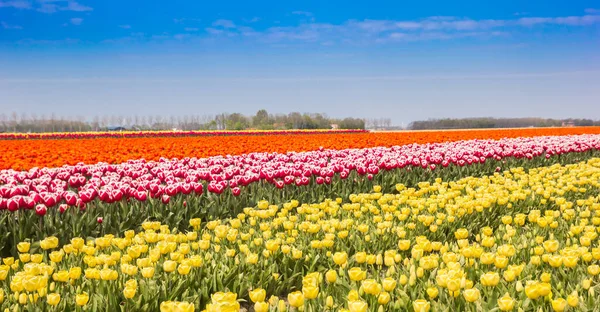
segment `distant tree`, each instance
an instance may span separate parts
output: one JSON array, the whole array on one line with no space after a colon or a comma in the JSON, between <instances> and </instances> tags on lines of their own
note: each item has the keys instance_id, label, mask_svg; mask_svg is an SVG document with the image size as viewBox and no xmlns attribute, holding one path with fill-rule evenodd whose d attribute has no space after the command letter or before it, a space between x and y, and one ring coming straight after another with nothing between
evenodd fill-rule
<instances>
[{"instance_id":1,"label":"distant tree","mask_svg":"<svg viewBox=\"0 0 600 312\"><path fill-rule=\"evenodd\" d=\"M252 119L252 125L256 128L262 129L264 127L269 125L270 124L272 125L269 120L269 116L268 112L264 109L260 109Z\"/></svg>"}]
</instances>

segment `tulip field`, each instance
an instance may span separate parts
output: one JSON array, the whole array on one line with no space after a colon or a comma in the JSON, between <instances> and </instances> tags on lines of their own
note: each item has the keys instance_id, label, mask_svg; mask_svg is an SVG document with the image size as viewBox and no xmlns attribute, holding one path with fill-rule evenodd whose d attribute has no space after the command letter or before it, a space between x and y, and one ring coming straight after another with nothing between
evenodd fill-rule
<instances>
[{"instance_id":1,"label":"tulip field","mask_svg":"<svg viewBox=\"0 0 600 312\"><path fill-rule=\"evenodd\" d=\"M205 134L140 133L119 137L108 134L45 134L32 137L8 134L0 136L0 311L351 311L600 311L600 127L576 128L401 132L327 131L278 133L274 132Z\"/></svg>"}]
</instances>

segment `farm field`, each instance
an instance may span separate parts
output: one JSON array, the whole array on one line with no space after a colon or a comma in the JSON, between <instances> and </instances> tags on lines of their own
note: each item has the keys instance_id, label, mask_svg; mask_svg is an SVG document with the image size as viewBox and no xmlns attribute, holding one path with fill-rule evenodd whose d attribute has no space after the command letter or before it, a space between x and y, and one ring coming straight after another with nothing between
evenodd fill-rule
<instances>
[{"instance_id":1,"label":"farm field","mask_svg":"<svg viewBox=\"0 0 600 312\"><path fill-rule=\"evenodd\" d=\"M600 127L464 131L278 133L143 137L11 138L0 141L0 309L11 311L474 311L597 311L599 303L600 261Z\"/></svg>"}]
</instances>

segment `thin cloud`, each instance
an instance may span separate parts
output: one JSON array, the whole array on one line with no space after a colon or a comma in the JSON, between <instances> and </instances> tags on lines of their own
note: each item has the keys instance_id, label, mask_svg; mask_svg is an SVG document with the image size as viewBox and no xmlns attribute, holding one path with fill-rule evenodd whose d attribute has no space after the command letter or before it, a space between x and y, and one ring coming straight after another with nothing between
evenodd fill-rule
<instances>
[{"instance_id":1,"label":"thin cloud","mask_svg":"<svg viewBox=\"0 0 600 312\"><path fill-rule=\"evenodd\" d=\"M590 14L600 14L600 9L591 8L587 8L586 10L585 8L585 13Z\"/></svg>"},{"instance_id":2,"label":"thin cloud","mask_svg":"<svg viewBox=\"0 0 600 312\"><path fill-rule=\"evenodd\" d=\"M200 22L201 20L202 19L194 18L174 18L173 21L178 24L188 22Z\"/></svg>"},{"instance_id":3,"label":"thin cloud","mask_svg":"<svg viewBox=\"0 0 600 312\"><path fill-rule=\"evenodd\" d=\"M212 26L216 27L229 28L235 28L236 26L234 22L230 20L223 19L219 19L212 23Z\"/></svg>"},{"instance_id":4,"label":"thin cloud","mask_svg":"<svg viewBox=\"0 0 600 312\"><path fill-rule=\"evenodd\" d=\"M79 39L68 38L56 40L42 40L27 38L28 39L24 39L17 41L17 44L22 45L47 45L56 46L68 44L70 45L77 44L81 42Z\"/></svg>"},{"instance_id":5,"label":"thin cloud","mask_svg":"<svg viewBox=\"0 0 600 312\"><path fill-rule=\"evenodd\" d=\"M294 12L290 12L294 15L303 15L301 16L311 17L315 15L311 12L305 11L292 11Z\"/></svg>"},{"instance_id":6,"label":"thin cloud","mask_svg":"<svg viewBox=\"0 0 600 312\"><path fill-rule=\"evenodd\" d=\"M205 31L210 34L213 35L219 35L224 33L224 30L214 28L210 27L206 28L205 27Z\"/></svg>"},{"instance_id":7,"label":"thin cloud","mask_svg":"<svg viewBox=\"0 0 600 312\"><path fill-rule=\"evenodd\" d=\"M362 43L404 41L444 40L466 38L485 38L502 36L506 37L524 27L534 27L546 25L558 25L576 27L580 27L600 24L600 15L592 15L588 14L580 16L550 17L525 17L514 19L483 19L479 20L446 16L433 16L418 20L350 20L341 24L319 23L310 22L288 27L274 26L260 32L253 32L253 36L263 41L271 43L298 42L321 42Z\"/></svg>"},{"instance_id":8,"label":"thin cloud","mask_svg":"<svg viewBox=\"0 0 600 312\"><path fill-rule=\"evenodd\" d=\"M36 10L39 12L50 14L54 13L58 11L69 11L80 12L91 11L94 9L78 2L73 0L39 0L39 6Z\"/></svg>"},{"instance_id":9,"label":"thin cloud","mask_svg":"<svg viewBox=\"0 0 600 312\"><path fill-rule=\"evenodd\" d=\"M250 19L244 19L244 21L250 23L254 23L260 21L260 18L258 17L254 17Z\"/></svg>"},{"instance_id":10,"label":"thin cloud","mask_svg":"<svg viewBox=\"0 0 600 312\"><path fill-rule=\"evenodd\" d=\"M74 25L80 25L82 24L83 20L82 18L71 18L70 21L71 24Z\"/></svg>"},{"instance_id":11,"label":"thin cloud","mask_svg":"<svg viewBox=\"0 0 600 312\"><path fill-rule=\"evenodd\" d=\"M173 36L175 38L173 39L179 40L183 40L191 36L189 35L191 34L177 34Z\"/></svg>"},{"instance_id":12,"label":"thin cloud","mask_svg":"<svg viewBox=\"0 0 600 312\"><path fill-rule=\"evenodd\" d=\"M125 24L127 25L120 25L117 27L124 29L130 29L131 27L132 26Z\"/></svg>"},{"instance_id":13,"label":"thin cloud","mask_svg":"<svg viewBox=\"0 0 600 312\"><path fill-rule=\"evenodd\" d=\"M23 29L22 26L16 25L11 25L5 22L0 22L0 26L1 25L3 29L12 30L19 30Z\"/></svg>"},{"instance_id":14,"label":"thin cloud","mask_svg":"<svg viewBox=\"0 0 600 312\"><path fill-rule=\"evenodd\" d=\"M193 27L185 27L184 30L190 32L194 32L199 30L199 28Z\"/></svg>"},{"instance_id":15,"label":"thin cloud","mask_svg":"<svg viewBox=\"0 0 600 312\"><path fill-rule=\"evenodd\" d=\"M0 1L0 8L6 8L25 9L31 9L31 4L29 1L21 0L12 0L10 1Z\"/></svg>"},{"instance_id":16,"label":"thin cloud","mask_svg":"<svg viewBox=\"0 0 600 312\"><path fill-rule=\"evenodd\" d=\"M579 26L586 26L594 24L600 23L600 15L585 15L583 16L579 16L557 17L552 18L542 17L522 18L517 21L518 24L524 26L551 25Z\"/></svg>"},{"instance_id":17,"label":"thin cloud","mask_svg":"<svg viewBox=\"0 0 600 312\"><path fill-rule=\"evenodd\" d=\"M458 74L450 75L446 74L410 75L370 76L321 76L299 77L254 77L220 78L216 77L189 79L151 79L137 78L133 79L113 77L68 78L0 78L0 83L75 83L163 83L196 82L221 80L224 81L243 81L288 82L319 81L407 81L432 80L469 80L492 79L532 79L564 77L596 76L600 75L600 71L560 71L556 72L520 72L468 74Z\"/></svg>"},{"instance_id":18,"label":"thin cloud","mask_svg":"<svg viewBox=\"0 0 600 312\"><path fill-rule=\"evenodd\" d=\"M67 7L60 8L62 9L60 10L69 11L74 11L79 12L90 11L94 10L91 7L83 5L75 1L68 1L68 3Z\"/></svg>"}]
</instances>

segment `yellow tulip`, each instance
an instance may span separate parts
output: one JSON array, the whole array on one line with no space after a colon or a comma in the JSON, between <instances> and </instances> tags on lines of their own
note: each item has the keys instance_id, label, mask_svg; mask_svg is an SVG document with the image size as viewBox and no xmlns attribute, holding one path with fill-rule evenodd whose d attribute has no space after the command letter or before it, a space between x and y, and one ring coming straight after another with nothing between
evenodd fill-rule
<instances>
[{"instance_id":1,"label":"yellow tulip","mask_svg":"<svg viewBox=\"0 0 600 312\"><path fill-rule=\"evenodd\" d=\"M391 299L391 297L389 293L387 292L381 292L378 297L378 303L382 305L386 305Z\"/></svg>"},{"instance_id":2,"label":"yellow tulip","mask_svg":"<svg viewBox=\"0 0 600 312\"><path fill-rule=\"evenodd\" d=\"M530 299L534 299L534 300L540 297L539 283L535 282L534 283L530 283L526 284L525 289L524 287L526 296Z\"/></svg>"},{"instance_id":3,"label":"yellow tulip","mask_svg":"<svg viewBox=\"0 0 600 312\"><path fill-rule=\"evenodd\" d=\"M180 275L187 275L189 274L191 270L191 266L183 264L182 264L178 266L177 270Z\"/></svg>"},{"instance_id":4,"label":"yellow tulip","mask_svg":"<svg viewBox=\"0 0 600 312\"><path fill-rule=\"evenodd\" d=\"M17 244L17 250L21 253L28 253L31 245L29 242L21 242Z\"/></svg>"},{"instance_id":5,"label":"yellow tulip","mask_svg":"<svg viewBox=\"0 0 600 312\"><path fill-rule=\"evenodd\" d=\"M170 260L168 260L163 263L163 270L168 273L175 271L177 267L177 262Z\"/></svg>"},{"instance_id":6,"label":"yellow tulip","mask_svg":"<svg viewBox=\"0 0 600 312\"><path fill-rule=\"evenodd\" d=\"M54 281L63 282L67 282L69 279L69 272L65 271L60 271L58 272L53 274L52 277Z\"/></svg>"},{"instance_id":7,"label":"yellow tulip","mask_svg":"<svg viewBox=\"0 0 600 312\"><path fill-rule=\"evenodd\" d=\"M31 254L26 253L23 253L19 254L19 260L24 263L30 262L31 258Z\"/></svg>"},{"instance_id":8,"label":"yellow tulip","mask_svg":"<svg viewBox=\"0 0 600 312\"><path fill-rule=\"evenodd\" d=\"M327 296L326 299L326 305L328 308L332 308L334 305L334 301L332 296Z\"/></svg>"},{"instance_id":9,"label":"yellow tulip","mask_svg":"<svg viewBox=\"0 0 600 312\"><path fill-rule=\"evenodd\" d=\"M600 274L600 266L595 264L587 267L587 271L589 274L594 276Z\"/></svg>"},{"instance_id":10,"label":"yellow tulip","mask_svg":"<svg viewBox=\"0 0 600 312\"><path fill-rule=\"evenodd\" d=\"M439 291L437 287L428 287L426 291L430 299L434 299L439 295Z\"/></svg>"},{"instance_id":11,"label":"yellow tulip","mask_svg":"<svg viewBox=\"0 0 600 312\"><path fill-rule=\"evenodd\" d=\"M141 269L141 273L144 278L149 278L153 277L155 272L155 268L153 267L146 267Z\"/></svg>"},{"instance_id":12,"label":"yellow tulip","mask_svg":"<svg viewBox=\"0 0 600 312\"><path fill-rule=\"evenodd\" d=\"M326 281L331 284L331 283L335 283L337 280L337 276L338 278L337 272L334 270L330 270L325 273L326 278Z\"/></svg>"},{"instance_id":13,"label":"yellow tulip","mask_svg":"<svg viewBox=\"0 0 600 312\"><path fill-rule=\"evenodd\" d=\"M83 293L81 294L77 294L75 300L77 305L80 306L84 306L88 303L89 299L89 295L87 293Z\"/></svg>"},{"instance_id":14,"label":"yellow tulip","mask_svg":"<svg viewBox=\"0 0 600 312\"><path fill-rule=\"evenodd\" d=\"M410 240L400 240L398 243L398 247L401 251L405 251L409 249L410 247Z\"/></svg>"},{"instance_id":15,"label":"yellow tulip","mask_svg":"<svg viewBox=\"0 0 600 312\"><path fill-rule=\"evenodd\" d=\"M489 272L484 274L483 274L480 279L481 282L483 286L495 286L499 283L500 279L500 277L498 273L494 272Z\"/></svg>"},{"instance_id":16,"label":"yellow tulip","mask_svg":"<svg viewBox=\"0 0 600 312\"><path fill-rule=\"evenodd\" d=\"M515 271L510 269L504 271L503 275L504 279L508 282L511 282L515 280L517 275Z\"/></svg>"},{"instance_id":17,"label":"yellow tulip","mask_svg":"<svg viewBox=\"0 0 600 312\"><path fill-rule=\"evenodd\" d=\"M296 292L289 293L288 296L288 301L290 305L291 306L296 308L300 307L304 305L304 297L303 293L299 291L294 291Z\"/></svg>"},{"instance_id":18,"label":"yellow tulip","mask_svg":"<svg viewBox=\"0 0 600 312\"><path fill-rule=\"evenodd\" d=\"M123 294L126 299L130 299L134 297L136 293L136 289L135 288L125 287L123 291Z\"/></svg>"},{"instance_id":19,"label":"yellow tulip","mask_svg":"<svg viewBox=\"0 0 600 312\"><path fill-rule=\"evenodd\" d=\"M71 239L71 245L74 249L78 250L82 249L85 243L84 239L79 237L77 237Z\"/></svg>"},{"instance_id":20,"label":"yellow tulip","mask_svg":"<svg viewBox=\"0 0 600 312\"><path fill-rule=\"evenodd\" d=\"M31 257L31 262L36 263L41 263L43 259L43 255L41 254L32 254Z\"/></svg>"},{"instance_id":21,"label":"yellow tulip","mask_svg":"<svg viewBox=\"0 0 600 312\"><path fill-rule=\"evenodd\" d=\"M262 301L258 302L255 302L254 307L254 311L257 312L268 312L269 310L269 303Z\"/></svg>"},{"instance_id":22,"label":"yellow tulip","mask_svg":"<svg viewBox=\"0 0 600 312\"><path fill-rule=\"evenodd\" d=\"M463 228L456 230L455 233L454 232L456 240L464 239L468 238L469 233L467 229Z\"/></svg>"},{"instance_id":23,"label":"yellow tulip","mask_svg":"<svg viewBox=\"0 0 600 312\"><path fill-rule=\"evenodd\" d=\"M80 278L82 272L81 267L73 267L69 269L69 278L72 280L76 280Z\"/></svg>"},{"instance_id":24,"label":"yellow tulip","mask_svg":"<svg viewBox=\"0 0 600 312\"><path fill-rule=\"evenodd\" d=\"M365 301L359 300L355 301L352 301L348 302L348 308L350 312L366 312L368 309L368 305Z\"/></svg>"},{"instance_id":25,"label":"yellow tulip","mask_svg":"<svg viewBox=\"0 0 600 312\"><path fill-rule=\"evenodd\" d=\"M346 264L348 256L346 252L337 252L333 254L333 259L334 263L341 266L345 264Z\"/></svg>"},{"instance_id":26,"label":"yellow tulip","mask_svg":"<svg viewBox=\"0 0 600 312\"><path fill-rule=\"evenodd\" d=\"M507 292L505 295L497 300L498 306L501 311L511 311L514 307L515 302L514 299L511 298Z\"/></svg>"},{"instance_id":27,"label":"yellow tulip","mask_svg":"<svg viewBox=\"0 0 600 312\"><path fill-rule=\"evenodd\" d=\"M257 288L257 289L252 290L249 292L249 296L253 303L254 302L261 302L265 300L266 296L266 290L265 290L261 288Z\"/></svg>"},{"instance_id":28,"label":"yellow tulip","mask_svg":"<svg viewBox=\"0 0 600 312\"><path fill-rule=\"evenodd\" d=\"M392 278L388 277L389 278L385 278L382 282L383 289L388 292L390 292L394 290L397 284L396 280Z\"/></svg>"},{"instance_id":29,"label":"yellow tulip","mask_svg":"<svg viewBox=\"0 0 600 312\"><path fill-rule=\"evenodd\" d=\"M314 299L318 296L319 292L319 288L313 285L307 285L302 288L302 294L303 294L305 299Z\"/></svg>"},{"instance_id":30,"label":"yellow tulip","mask_svg":"<svg viewBox=\"0 0 600 312\"><path fill-rule=\"evenodd\" d=\"M422 299L418 299L418 300L413 301L412 306L413 304L413 310L416 312L428 312L430 309L430 302L426 300Z\"/></svg>"},{"instance_id":31,"label":"yellow tulip","mask_svg":"<svg viewBox=\"0 0 600 312\"><path fill-rule=\"evenodd\" d=\"M355 301L360 300L360 296L357 290L353 289L348 293L347 298L347 300L350 301Z\"/></svg>"},{"instance_id":32,"label":"yellow tulip","mask_svg":"<svg viewBox=\"0 0 600 312\"><path fill-rule=\"evenodd\" d=\"M477 301L480 297L480 291L476 288L470 288L472 289L468 289L464 290L463 295L466 301L469 302L473 302Z\"/></svg>"},{"instance_id":33,"label":"yellow tulip","mask_svg":"<svg viewBox=\"0 0 600 312\"><path fill-rule=\"evenodd\" d=\"M360 281L366 278L366 272L364 271L362 271L362 269L358 267L354 267L349 270L348 271L348 275L351 281Z\"/></svg>"},{"instance_id":34,"label":"yellow tulip","mask_svg":"<svg viewBox=\"0 0 600 312\"><path fill-rule=\"evenodd\" d=\"M18 300L19 304L23 305L27 304L27 299L28 299L26 294L25 293L21 293L20 295L19 293Z\"/></svg>"},{"instance_id":35,"label":"yellow tulip","mask_svg":"<svg viewBox=\"0 0 600 312\"><path fill-rule=\"evenodd\" d=\"M577 307L579 304L579 298L577 292L575 292L567 296L567 302L569 306L573 307Z\"/></svg>"},{"instance_id":36,"label":"yellow tulip","mask_svg":"<svg viewBox=\"0 0 600 312\"><path fill-rule=\"evenodd\" d=\"M583 289L587 290L590 289L591 285L591 280L589 279L585 279L582 281L582 285Z\"/></svg>"},{"instance_id":37,"label":"yellow tulip","mask_svg":"<svg viewBox=\"0 0 600 312\"><path fill-rule=\"evenodd\" d=\"M355 254L355 261L360 264L366 262L366 258L367 256L366 252L359 252Z\"/></svg>"},{"instance_id":38,"label":"yellow tulip","mask_svg":"<svg viewBox=\"0 0 600 312\"><path fill-rule=\"evenodd\" d=\"M564 311L567 305L567 301L565 299L561 298L556 298L558 299L553 299L551 302L552 309L557 312L561 312Z\"/></svg>"},{"instance_id":39,"label":"yellow tulip","mask_svg":"<svg viewBox=\"0 0 600 312\"><path fill-rule=\"evenodd\" d=\"M367 279L363 281L362 282L362 287L365 293L368 294L376 296L381 292L382 288L382 287L378 282L373 279Z\"/></svg>"},{"instance_id":40,"label":"yellow tulip","mask_svg":"<svg viewBox=\"0 0 600 312\"><path fill-rule=\"evenodd\" d=\"M548 262L552 267L557 268L561 266L563 261L563 257L560 255L552 255L548 257Z\"/></svg>"}]
</instances>

